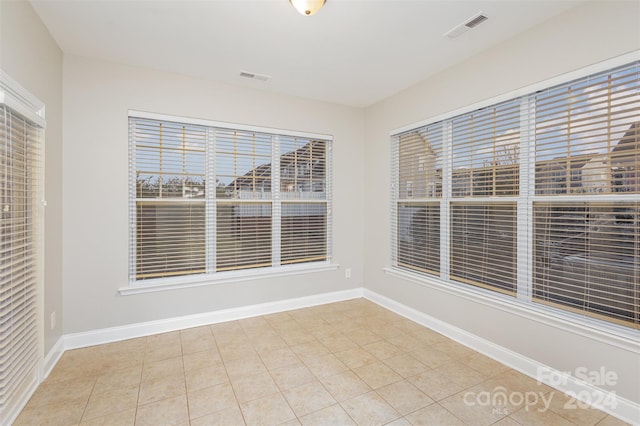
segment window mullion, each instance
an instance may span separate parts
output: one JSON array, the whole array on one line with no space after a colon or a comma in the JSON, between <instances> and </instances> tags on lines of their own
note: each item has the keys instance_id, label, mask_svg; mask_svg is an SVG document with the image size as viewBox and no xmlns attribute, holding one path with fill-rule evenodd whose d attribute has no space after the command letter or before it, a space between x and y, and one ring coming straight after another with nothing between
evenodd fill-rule
<instances>
[{"instance_id":1,"label":"window mullion","mask_svg":"<svg viewBox=\"0 0 640 426\"><path fill-rule=\"evenodd\" d=\"M526 96L521 99L520 108L520 125L519 170L519 193L517 215L517 262L518 266L517 279L517 298L527 302L531 302L532 274L532 252L533 248L532 215L532 202L531 198L535 190L535 96Z\"/></svg>"},{"instance_id":2,"label":"window mullion","mask_svg":"<svg viewBox=\"0 0 640 426\"><path fill-rule=\"evenodd\" d=\"M399 147L400 139L398 136L394 136L392 141L391 156L391 168L392 172L391 193L391 198L392 202L391 207L391 248L391 262L392 266L398 266L398 221L397 217L398 213L398 201L399 197L398 193L399 177Z\"/></svg>"},{"instance_id":3,"label":"window mullion","mask_svg":"<svg viewBox=\"0 0 640 426\"><path fill-rule=\"evenodd\" d=\"M450 276L450 203L452 195L451 180L452 182L452 130L453 128L451 120L445 120L442 125L443 152L442 169L442 198L440 208L440 221L441 219L440 238L441 245L440 250L440 272L442 280L449 280Z\"/></svg>"},{"instance_id":4,"label":"window mullion","mask_svg":"<svg viewBox=\"0 0 640 426\"><path fill-rule=\"evenodd\" d=\"M129 225L130 229L129 240L129 282L132 283L136 281L137 255L137 229L136 225L137 221L136 195L136 148L135 144L136 126L136 120L129 117Z\"/></svg>"},{"instance_id":5,"label":"window mullion","mask_svg":"<svg viewBox=\"0 0 640 426\"><path fill-rule=\"evenodd\" d=\"M214 128L207 128L206 133L206 139L205 172L206 178L205 193L206 213L205 237L206 269L207 273L214 273L216 270L216 218L217 214L216 195L218 184L216 177L216 140Z\"/></svg>"},{"instance_id":6,"label":"window mullion","mask_svg":"<svg viewBox=\"0 0 640 426\"><path fill-rule=\"evenodd\" d=\"M277 134L272 136L271 177L272 181L271 185L272 203L272 266L281 266L281 234L282 212L280 189L280 138Z\"/></svg>"}]
</instances>

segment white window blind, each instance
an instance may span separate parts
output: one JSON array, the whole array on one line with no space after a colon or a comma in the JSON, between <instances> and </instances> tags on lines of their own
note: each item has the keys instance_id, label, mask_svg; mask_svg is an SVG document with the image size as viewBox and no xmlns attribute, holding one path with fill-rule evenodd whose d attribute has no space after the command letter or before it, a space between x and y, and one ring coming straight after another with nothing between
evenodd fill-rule
<instances>
[{"instance_id":1,"label":"white window blind","mask_svg":"<svg viewBox=\"0 0 640 426\"><path fill-rule=\"evenodd\" d=\"M284 265L330 261L330 141L312 137L273 133L251 129L214 126L205 123L191 124L152 118L130 117L130 132L132 187L131 282L190 275L204 275L248 269L280 267Z\"/></svg>"},{"instance_id":2,"label":"white window blind","mask_svg":"<svg viewBox=\"0 0 640 426\"><path fill-rule=\"evenodd\" d=\"M468 284L515 297L525 303L540 304L640 329L640 173L640 62L629 64L513 99L447 118L393 135L392 215L393 267L439 277L452 284ZM435 152L433 162L428 152Z\"/></svg>"},{"instance_id":3,"label":"white window blind","mask_svg":"<svg viewBox=\"0 0 640 426\"><path fill-rule=\"evenodd\" d=\"M396 153L398 168L398 198L396 204L396 244L398 265L410 269L438 275L440 271L440 223L442 188L443 131L441 123L417 129L398 136Z\"/></svg>"},{"instance_id":4,"label":"white window blind","mask_svg":"<svg viewBox=\"0 0 640 426\"><path fill-rule=\"evenodd\" d=\"M536 109L536 198L533 204L534 269L533 286L533 300L575 311L581 311L619 323L640 325L639 299L640 291L640 180L640 67L635 64L548 89L535 95Z\"/></svg>"},{"instance_id":5,"label":"white window blind","mask_svg":"<svg viewBox=\"0 0 640 426\"><path fill-rule=\"evenodd\" d=\"M130 132L135 148L135 235L135 279L144 279L206 272L205 243L205 165L206 131L203 127L142 119L130 121Z\"/></svg>"},{"instance_id":6,"label":"white window blind","mask_svg":"<svg viewBox=\"0 0 640 426\"><path fill-rule=\"evenodd\" d=\"M39 309L41 228L40 203L42 193L40 153L44 121L37 113L37 109L44 110L41 104L34 112L35 100L25 103L31 97L15 98L10 86L16 84L3 73L0 79L0 220L0 419L14 419L20 409L21 399L37 386L37 368L40 357L39 340ZM36 116L32 119L10 107L16 100L23 110Z\"/></svg>"},{"instance_id":7,"label":"white window blind","mask_svg":"<svg viewBox=\"0 0 640 426\"><path fill-rule=\"evenodd\" d=\"M216 181L221 187L216 204L217 217L216 262L216 270L221 271L272 266L272 139L271 135L262 133L230 130L217 130L215 134L216 142Z\"/></svg>"}]
</instances>

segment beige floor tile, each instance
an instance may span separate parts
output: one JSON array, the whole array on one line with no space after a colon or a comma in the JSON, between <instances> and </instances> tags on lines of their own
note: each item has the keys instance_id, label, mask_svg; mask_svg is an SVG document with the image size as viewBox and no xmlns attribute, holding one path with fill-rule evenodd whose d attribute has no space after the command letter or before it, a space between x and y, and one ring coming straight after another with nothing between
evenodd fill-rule
<instances>
[{"instance_id":1,"label":"beige floor tile","mask_svg":"<svg viewBox=\"0 0 640 426\"><path fill-rule=\"evenodd\" d=\"M411 335L419 341L423 343L428 345L432 345L443 341L448 338L437 332L424 327L424 328L410 332Z\"/></svg>"},{"instance_id":2,"label":"beige floor tile","mask_svg":"<svg viewBox=\"0 0 640 426\"><path fill-rule=\"evenodd\" d=\"M410 355L417 359L428 367L431 368L436 368L452 360L448 355L438 350L428 346L424 346L419 349L411 352L410 351Z\"/></svg>"},{"instance_id":3,"label":"beige floor tile","mask_svg":"<svg viewBox=\"0 0 640 426\"><path fill-rule=\"evenodd\" d=\"M341 401L353 398L357 396L371 391L371 388L364 382L352 371L346 371L341 373L321 379L321 381L325 387L329 392L337 401Z\"/></svg>"},{"instance_id":4,"label":"beige floor tile","mask_svg":"<svg viewBox=\"0 0 640 426\"><path fill-rule=\"evenodd\" d=\"M193 419L231 408L237 407L238 404L233 390L230 384L225 383L187 393L189 408L189 416Z\"/></svg>"},{"instance_id":5,"label":"beige floor tile","mask_svg":"<svg viewBox=\"0 0 640 426\"><path fill-rule=\"evenodd\" d=\"M466 390L446 398L439 402L443 407L467 424L471 425L484 426L490 425L512 413L511 406L498 405L492 400L496 399L496 393L487 393L486 399L483 394L473 390ZM479 387L473 389L482 389Z\"/></svg>"},{"instance_id":6,"label":"beige floor tile","mask_svg":"<svg viewBox=\"0 0 640 426\"><path fill-rule=\"evenodd\" d=\"M272 370L291 365L299 363L299 359L295 353L291 349L287 347L287 348L278 349L273 351L260 352L260 356L263 362L268 370Z\"/></svg>"},{"instance_id":7,"label":"beige floor tile","mask_svg":"<svg viewBox=\"0 0 640 426\"><path fill-rule=\"evenodd\" d=\"M142 371L142 364L136 366L114 371L100 376L97 381L93 390L93 394L97 394L120 389L124 387L139 385L141 381Z\"/></svg>"},{"instance_id":8,"label":"beige floor tile","mask_svg":"<svg viewBox=\"0 0 640 426\"><path fill-rule=\"evenodd\" d=\"M446 354L450 357L454 359L459 359L468 357L478 353L473 350L465 346L450 339L446 339L442 341L432 344L433 348L438 350Z\"/></svg>"},{"instance_id":9,"label":"beige floor tile","mask_svg":"<svg viewBox=\"0 0 640 426\"><path fill-rule=\"evenodd\" d=\"M548 395L550 402L550 409L573 423L583 426L590 426L598 424L607 416L604 412L590 407L568 396L557 391L553 391L546 395Z\"/></svg>"},{"instance_id":10,"label":"beige floor tile","mask_svg":"<svg viewBox=\"0 0 640 426\"><path fill-rule=\"evenodd\" d=\"M231 383L236 394L238 401L242 403L265 397L275 393L278 393L280 390L273 380L269 373L264 372L253 376L243 376L236 379L232 379Z\"/></svg>"},{"instance_id":11,"label":"beige floor tile","mask_svg":"<svg viewBox=\"0 0 640 426\"><path fill-rule=\"evenodd\" d=\"M346 351L347 350L358 348L358 345L350 339L345 335L338 332L325 336L317 338L329 351L333 353Z\"/></svg>"},{"instance_id":12,"label":"beige floor tile","mask_svg":"<svg viewBox=\"0 0 640 426\"><path fill-rule=\"evenodd\" d=\"M501 386L507 389L508 392L519 392L524 393L528 392L543 393L551 392L553 390L549 386L539 383L536 380L514 370L509 369L488 379L483 383L488 387L497 387Z\"/></svg>"},{"instance_id":13,"label":"beige floor tile","mask_svg":"<svg viewBox=\"0 0 640 426\"><path fill-rule=\"evenodd\" d=\"M480 353L476 353L472 355L460 359L461 362L479 372L484 374L489 377L495 376L508 370L508 367Z\"/></svg>"},{"instance_id":14,"label":"beige floor tile","mask_svg":"<svg viewBox=\"0 0 640 426\"><path fill-rule=\"evenodd\" d=\"M495 426L522 426L517 422L510 417L505 417L492 425Z\"/></svg>"},{"instance_id":15,"label":"beige floor tile","mask_svg":"<svg viewBox=\"0 0 640 426\"><path fill-rule=\"evenodd\" d=\"M49 425L53 426L62 425L71 425L79 423L81 419L87 402L87 398L79 398L51 404L38 406L28 407L20 414L14 423L14 426L18 426Z\"/></svg>"},{"instance_id":16,"label":"beige floor tile","mask_svg":"<svg viewBox=\"0 0 640 426\"><path fill-rule=\"evenodd\" d=\"M92 426L133 426L135 423L136 409L130 409L117 413L112 414L94 419L80 422L81 425Z\"/></svg>"},{"instance_id":17,"label":"beige floor tile","mask_svg":"<svg viewBox=\"0 0 640 426\"><path fill-rule=\"evenodd\" d=\"M413 426L428 426L432 425L445 426L464 426L464 423L454 415L438 404L433 404L428 406L410 414L405 417Z\"/></svg>"},{"instance_id":18,"label":"beige floor tile","mask_svg":"<svg viewBox=\"0 0 640 426\"><path fill-rule=\"evenodd\" d=\"M234 406L196 419L191 419L191 426L240 426L245 425L244 419L238 406Z\"/></svg>"},{"instance_id":19,"label":"beige floor tile","mask_svg":"<svg viewBox=\"0 0 640 426\"><path fill-rule=\"evenodd\" d=\"M405 415L432 404L434 401L408 381L397 382L378 389L375 391L391 406L402 415Z\"/></svg>"},{"instance_id":20,"label":"beige floor tile","mask_svg":"<svg viewBox=\"0 0 640 426\"><path fill-rule=\"evenodd\" d=\"M158 361L148 362L143 363L142 378L143 381L156 379L175 374L184 374L183 361L181 356Z\"/></svg>"},{"instance_id":21,"label":"beige floor tile","mask_svg":"<svg viewBox=\"0 0 640 426\"><path fill-rule=\"evenodd\" d=\"M84 412L82 420L88 420L127 410L127 409L136 408L139 390L139 386L129 386L118 390L114 390L98 394L92 394Z\"/></svg>"},{"instance_id":22,"label":"beige floor tile","mask_svg":"<svg viewBox=\"0 0 640 426\"><path fill-rule=\"evenodd\" d=\"M400 418L386 424L385 426L412 426L410 422L406 419L404 418Z\"/></svg>"},{"instance_id":23,"label":"beige floor tile","mask_svg":"<svg viewBox=\"0 0 640 426\"><path fill-rule=\"evenodd\" d=\"M187 390L189 392L223 383L229 382L229 379L223 365L221 364L214 367L210 367L202 369L190 370L185 372L185 375Z\"/></svg>"},{"instance_id":24,"label":"beige floor tile","mask_svg":"<svg viewBox=\"0 0 640 426\"><path fill-rule=\"evenodd\" d=\"M333 354L329 354L320 357L304 360L304 362L307 367L316 377L321 378L326 377L348 370L348 367L343 363Z\"/></svg>"},{"instance_id":25,"label":"beige floor tile","mask_svg":"<svg viewBox=\"0 0 640 426\"><path fill-rule=\"evenodd\" d=\"M138 426L160 426L164 425L179 426L189 424L189 418L186 394L176 397L159 401L144 405L138 406L135 425Z\"/></svg>"},{"instance_id":26,"label":"beige floor tile","mask_svg":"<svg viewBox=\"0 0 640 426\"><path fill-rule=\"evenodd\" d=\"M423 344L417 340L412 336L408 334L403 332L399 332L394 336L386 339L387 341L400 349L405 352L409 352L417 349Z\"/></svg>"},{"instance_id":27,"label":"beige floor tile","mask_svg":"<svg viewBox=\"0 0 640 426\"><path fill-rule=\"evenodd\" d=\"M304 328L300 327L300 329L293 329L278 331L281 337L289 346L293 346L315 340L315 337L309 333Z\"/></svg>"},{"instance_id":28,"label":"beige floor tile","mask_svg":"<svg viewBox=\"0 0 640 426\"><path fill-rule=\"evenodd\" d=\"M73 380L64 380L52 381L46 380L39 386L34 394L29 401L27 407L33 407L60 403L66 401L83 399L87 402L96 382L96 378L80 378Z\"/></svg>"},{"instance_id":29,"label":"beige floor tile","mask_svg":"<svg viewBox=\"0 0 640 426\"><path fill-rule=\"evenodd\" d=\"M251 339L252 346L259 354L264 352L288 348L287 343L274 331L272 329L268 335L262 334L256 337Z\"/></svg>"},{"instance_id":30,"label":"beige floor tile","mask_svg":"<svg viewBox=\"0 0 640 426\"><path fill-rule=\"evenodd\" d=\"M186 393L185 374L174 374L163 377L142 382L139 392L138 399L138 404L141 405L178 396Z\"/></svg>"},{"instance_id":31,"label":"beige floor tile","mask_svg":"<svg viewBox=\"0 0 640 426\"><path fill-rule=\"evenodd\" d=\"M267 426L278 425L296 418L294 413L281 393L277 393L269 396L241 404L241 408L243 416L247 425L260 425Z\"/></svg>"},{"instance_id":32,"label":"beige floor tile","mask_svg":"<svg viewBox=\"0 0 640 426\"><path fill-rule=\"evenodd\" d=\"M240 343L238 342L222 344L218 344L218 349L221 356L224 362L235 361L241 359L245 359L257 356L257 353L253 347L251 346L249 341Z\"/></svg>"},{"instance_id":33,"label":"beige floor tile","mask_svg":"<svg viewBox=\"0 0 640 426\"><path fill-rule=\"evenodd\" d=\"M145 362L150 362L159 361L163 360L182 356L182 347L180 342L164 346L147 350L144 358Z\"/></svg>"},{"instance_id":34,"label":"beige floor tile","mask_svg":"<svg viewBox=\"0 0 640 426\"><path fill-rule=\"evenodd\" d=\"M389 367L380 361L375 363L364 365L353 370L365 383L373 389L376 389L402 380L403 378Z\"/></svg>"},{"instance_id":35,"label":"beige floor tile","mask_svg":"<svg viewBox=\"0 0 640 426\"><path fill-rule=\"evenodd\" d=\"M336 402L319 381L314 381L285 391L282 393L298 418L300 417L337 403Z\"/></svg>"},{"instance_id":36,"label":"beige floor tile","mask_svg":"<svg viewBox=\"0 0 640 426\"><path fill-rule=\"evenodd\" d=\"M409 354L404 354L389 358L384 361L387 366L391 367L394 371L403 377L406 378L419 374L425 371L429 370L429 368L415 358Z\"/></svg>"},{"instance_id":37,"label":"beige floor tile","mask_svg":"<svg viewBox=\"0 0 640 426\"><path fill-rule=\"evenodd\" d=\"M210 425L277 424L288 426L303 424L385 424L399 426L410 424L493 424L504 426L559 424L618 426L624 423L600 411L592 409L567 410L565 396L508 367L364 299L346 301L179 331L69 351L64 354L45 382L40 385L15 425L66 424L121 425L142 424L188 426ZM552 396L551 405L541 407L534 404L471 404L480 392L496 400L518 394Z\"/></svg>"},{"instance_id":38,"label":"beige floor tile","mask_svg":"<svg viewBox=\"0 0 640 426\"><path fill-rule=\"evenodd\" d=\"M542 404L538 404L533 406L527 405L509 416L523 426L536 425L572 426L573 423L546 407Z\"/></svg>"},{"instance_id":39,"label":"beige floor tile","mask_svg":"<svg viewBox=\"0 0 640 426\"><path fill-rule=\"evenodd\" d=\"M355 426L356 424L338 403L317 411L302 417L299 420L303 426L327 426L331 425L350 426Z\"/></svg>"},{"instance_id":40,"label":"beige floor tile","mask_svg":"<svg viewBox=\"0 0 640 426\"><path fill-rule=\"evenodd\" d=\"M434 370L430 370L413 377L407 379L428 396L436 401L438 401L447 397L463 391L466 388L454 382L446 375L439 371Z\"/></svg>"},{"instance_id":41,"label":"beige floor tile","mask_svg":"<svg viewBox=\"0 0 640 426\"><path fill-rule=\"evenodd\" d=\"M345 333L350 339L356 343L361 346L376 342L384 339L372 331L362 328L357 328L346 332Z\"/></svg>"},{"instance_id":42,"label":"beige floor tile","mask_svg":"<svg viewBox=\"0 0 640 426\"><path fill-rule=\"evenodd\" d=\"M208 367L213 367L218 366L222 364L222 359L216 348L203 351L186 354L182 357L185 372L194 369L200 369Z\"/></svg>"},{"instance_id":43,"label":"beige floor tile","mask_svg":"<svg viewBox=\"0 0 640 426\"><path fill-rule=\"evenodd\" d=\"M392 357L397 356L405 352L394 345L385 340L376 342L372 343L363 346L363 348L380 360L385 360Z\"/></svg>"},{"instance_id":44,"label":"beige floor tile","mask_svg":"<svg viewBox=\"0 0 640 426\"><path fill-rule=\"evenodd\" d=\"M330 354L330 351L321 343L317 340L313 340L311 341L295 345L290 347L293 352L303 361L309 359L318 357Z\"/></svg>"},{"instance_id":45,"label":"beige floor tile","mask_svg":"<svg viewBox=\"0 0 640 426\"><path fill-rule=\"evenodd\" d=\"M335 354L345 365L352 369L359 367L363 365L374 363L379 361L377 358L362 348L357 346L356 348L341 352Z\"/></svg>"},{"instance_id":46,"label":"beige floor tile","mask_svg":"<svg viewBox=\"0 0 640 426\"><path fill-rule=\"evenodd\" d=\"M268 372L262 360L255 351L253 355L228 361L224 363L228 375L232 381L245 376L251 376Z\"/></svg>"},{"instance_id":47,"label":"beige floor tile","mask_svg":"<svg viewBox=\"0 0 640 426\"><path fill-rule=\"evenodd\" d=\"M622 426L629 425L629 424L612 416L608 415L602 420L602 421L598 423L598 426Z\"/></svg>"},{"instance_id":48,"label":"beige floor tile","mask_svg":"<svg viewBox=\"0 0 640 426\"><path fill-rule=\"evenodd\" d=\"M316 379L312 372L303 364L299 362L298 363L275 369L270 372L273 379L277 385L282 391L308 383Z\"/></svg>"},{"instance_id":49,"label":"beige floor tile","mask_svg":"<svg viewBox=\"0 0 640 426\"><path fill-rule=\"evenodd\" d=\"M465 388L474 386L486 380L489 377L473 369L458 361L451 361L436 368L435 370L441 372L460 385Z\"/></svg>"},{"instance_id":50,"label":"beige floor tile","mask_svg":"<svg viewBox=\"0 0 640 426\"><path fill-rule=\"evenodd\" d=\"M382 399L377 393L372 391L354 398L341 402L342 407L353 420L359 425L383 425L388 423L401 417L398 412Z\"/></svg>"}]
</instances>

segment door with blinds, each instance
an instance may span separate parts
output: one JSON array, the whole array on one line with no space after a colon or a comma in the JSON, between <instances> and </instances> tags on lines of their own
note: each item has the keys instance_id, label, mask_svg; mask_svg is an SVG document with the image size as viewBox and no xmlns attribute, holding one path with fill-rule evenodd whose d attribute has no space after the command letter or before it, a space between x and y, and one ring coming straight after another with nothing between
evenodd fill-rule
<instances>
[{"instance_id":1,"label":"door with blinds","mask_svg":"<svg viewBox=\"0 0 640 426\"><path fill-rule=\"evenodd\" d=\"M43 108L31 101L26 109L23 104L30 98L22 94L16 97L17 91L7 83L8 78L3 73L0 77L0 299L0 419L12 421L38 384L38 367L40 359L39 294L40 284L39 251L41 234L39 209L41 196L40 163L40 147L44 122L41 116L28 117L28 111L34 109L43 112Z\"/></svg>"}]
</instances>

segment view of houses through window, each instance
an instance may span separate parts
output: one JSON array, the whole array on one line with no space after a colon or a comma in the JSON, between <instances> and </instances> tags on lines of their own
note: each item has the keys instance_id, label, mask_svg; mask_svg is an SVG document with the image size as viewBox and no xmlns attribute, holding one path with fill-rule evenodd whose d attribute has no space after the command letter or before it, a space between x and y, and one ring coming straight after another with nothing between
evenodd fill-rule
<instances>
[{"instance_id":1,"label":"view of houses through window","mask_svg":"<svg viewBox=\"0 0 640 426\"><path fill-rule=\"evenodd\" d=\"M448 282L469 284L515 297L527 303L538 303L633 327L640 327L640 126L640 64L635 63L396 134L393 138L394 267L438 277Z\"/></svg>"},{"instance_id":2,"label":"view of houses through window","mask_svg":"<svg viewBox=\"0 0 640 426\"><path fill-rule=\"evenodd\" d=\"M146 118L130 117L132 226L135 230L131 237L131 281L175 276L201 274L314 262L330 260L329 230L330 194L328 175L330 141L306 136L281 135L250 130L222 128Z\"/></svg>"}]
</instances>

